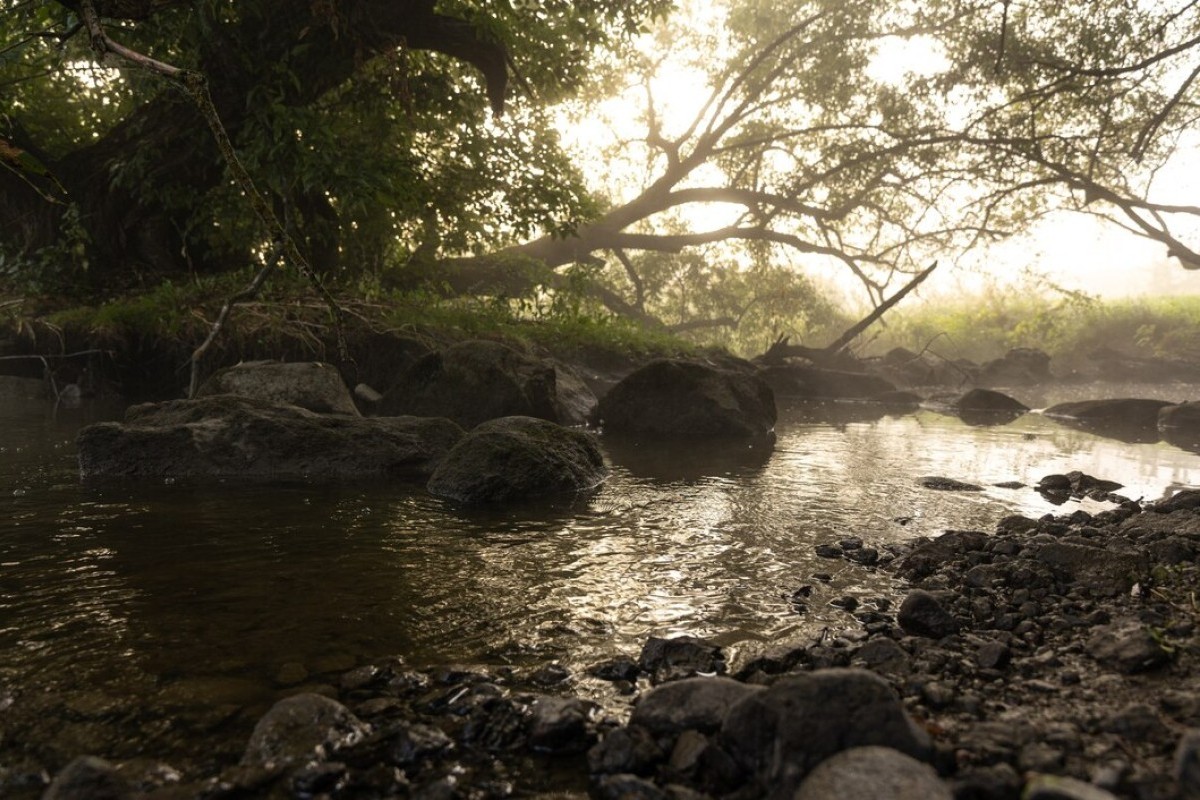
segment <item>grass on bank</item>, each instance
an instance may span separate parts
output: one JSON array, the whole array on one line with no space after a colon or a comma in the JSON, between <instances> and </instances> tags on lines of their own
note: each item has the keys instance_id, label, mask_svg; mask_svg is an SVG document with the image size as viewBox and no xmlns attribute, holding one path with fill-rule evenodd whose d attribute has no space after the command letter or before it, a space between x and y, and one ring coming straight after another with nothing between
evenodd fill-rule
<instances>
[{"instance_id":1,"label":"grass on bank","mask_svg":"<svg viewBox=\"0 0 1200 800\"><path fill-rule=\"evenodd\" d=\"M1151 297L1105 301L1084 295L1030 295L1015 293L990 294L949 303L932 303L894 310L882 325L865 337L870 344L861 350L879 355L898 345L919 352L926 349L946 358L965 358L978 362L1001 356L1009 349L1019 347L1044 349L1058 364L1068 366L1084 364L1092 352L1105 347L1131 356L1181 359L1200 362L1200 296Z\"/></svg>"},{"instance_id":2,"label":"grass on bank","mask_svg":"<svg viewBox=\"0 0 1200 800\"><path fill-rule=\"evenodd\" d=\"M1001 356L1013 347L1034 347L1048 352L1060 369L1085 364L1090 353L1103 346L1134 356L1200 360L1200 295L1102 301L1083 294L1049 294L1011 290L946 301L901 304L852 345L858 355L881 355L896 346L980 362ZM436 343L468 338L491 338L540 347L564 358L578 353L635 357L693 352L718 344L739 351L738 344L770 342L779 332L780 318L747 325L734 336L722 336L709 329L690 340L610 315L582 297L569 295L514 298L445 298L431 291L402 292L361 285L347 290L341 298L351 332L390 332ZM152 289L92 305L53 308L53 301L0 297L0 320L9 330L36 316L77 344L170 341L189 351L204 339L225 300L245 286L250 274L237 273L176 282L165 281ZM281 352L307 351L314 358L325 357L333 339L329 312L301 279L284 271L270 280L260 297L237 308L222 338L228 351L248 357L268 357L275 346ZM822 332L796 322L809 336L793 336L793 341L819 347L836 337L841 321Z\"/></svg>"},{"instance_id":3,"label":"grass on bank","mask_svg":"<svg viewBox=\"0 0 1200 800\"><path fill-rule=\"evenodd\" d=\"M602 313L575 299L474 297L450 299L428 291L406 292L356 287L337 298L344 312L346 334L391 333L436 343L471 338L499 339L518 345L533 345L563 357L578 352L633 357L691 352L695 346L681 338ZM44 299L0 298L0 319L10 331L34 318L60 332L64 340L111 346L132 342L171 342L190 349L205 339L223 304L247 284L247 274L232 274L178 282L166 281L141 293L115 297L96 304L50 308ZM236 306L221 334L229 350L266 357L274 345L284 352L306 347L314 358L325 357L334 337L331 313L303 281L283 273L272 278L257 298Z\"/></svg>"}]
</instances>

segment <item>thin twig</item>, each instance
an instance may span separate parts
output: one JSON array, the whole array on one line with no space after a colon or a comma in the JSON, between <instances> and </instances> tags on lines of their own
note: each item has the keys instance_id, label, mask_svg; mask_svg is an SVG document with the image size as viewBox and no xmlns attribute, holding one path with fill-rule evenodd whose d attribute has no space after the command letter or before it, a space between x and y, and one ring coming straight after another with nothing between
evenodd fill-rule
<instances>
[{"instance_id":1,"label":"thin twig","mask_svg":"<svg viewBox=\"0 0 1200 800\"><path fill-rule=\"evenodd\" d=\"M65 354L47 354L41 355L37 354L0 356L0 361L24 359L36 359L45 361L45 359L64 359L88 355L106 355L109 351L98 349L89 349Z\"/></svg>"},{"instance_id":2,"label":"thin twig","mask_svg":"<svg viewBox=\"0 0 1200 800\"><path fill-rule=\"evenodd\" d=\"M198 389L201 360L223 328L234 306L246 300L256 297L278 260L278 246L273 246L264 264L249 284L226 300L213 324L207 337L192 353L189 387L187 395L188 399L193 399Z\"/></svg>"}]
</instances>

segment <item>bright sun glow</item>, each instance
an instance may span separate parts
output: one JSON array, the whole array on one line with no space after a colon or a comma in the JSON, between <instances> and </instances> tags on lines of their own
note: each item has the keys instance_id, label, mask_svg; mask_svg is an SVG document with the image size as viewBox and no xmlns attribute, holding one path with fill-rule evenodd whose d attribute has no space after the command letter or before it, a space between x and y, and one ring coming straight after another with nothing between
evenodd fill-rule
<instances>
[{"instance_id":1,"label":"bright sun glow","mask_svg":"<svg viewBox=\"0 0 1200 800\"><path fill-rule=\"evenodd\" d=\"M947 263L921 291L928 296L976 290L987 284L1017 282L1028 272L1051 275L1060 286L1105 295L1122 295L1161 291L1200 293L1200 273L1184 272L1175 261L1168 261L1163 247L1093 218L1063 213L999 245L966 254L952 254L943 259ZM662 168L661 155L645 145L647 97L652 98L660 130L668 139L685 131L712 92L707 75L697 64L704 59L721 59L718 44L712 53L699 54L692 48L673 47L674 37L646 34L637 45L644 59L657 64L647 86L631 74L624 87L600 103L568 104L555 112L562 141L575 155L589 182L618 204L634 198ZM944 48L931 36L881 38L866 72L871 79L900 88L911 80L931 77L952 67ZM1155 196L1162 202L1193 204L1200 191L1200 145L1185 146L1155 181ZM686 0L680 3L671 24L702 34L719 43L724 11L720 3ZM734 223L741 207L717 203L689 206L679 211L678 220L693 231L709 231ZM852 303L863 301L860 286L840 264L806 266ZM723 178L713 166L692 176L689 185L718 185ZM1179 231L1189 242L1200 235L1199 230Z\"/></svg>"}]
</instances>

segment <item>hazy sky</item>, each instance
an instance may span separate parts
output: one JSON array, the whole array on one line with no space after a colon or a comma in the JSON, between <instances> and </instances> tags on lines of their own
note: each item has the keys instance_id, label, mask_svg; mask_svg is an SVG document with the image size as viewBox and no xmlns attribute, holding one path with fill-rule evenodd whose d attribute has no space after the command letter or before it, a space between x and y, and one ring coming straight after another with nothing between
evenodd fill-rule
<instances>
[{"instance_id":1,"label":"hazy sky","mask_svg":"<svg viewBox=\"0 0 1200 800\"><path fill-rule=\"evenodd\" d=\"M988 284L1020 283L1029 272L1048 275L1058 286L1108 297L1151 294L1200 294L1200 271L1185 271L1175 259L1166 259L1166 247L1085 215L1063 214L1047 219L1028 233L988 248L946 260L920 290L924 297L975 291ZM560 127L565 144L573 149L593 186L605 188L618 203L630 199L638 190L637 170L645 168L645 151L634 143L645 130L639 113L646 96L642 88L634 86L598 106L589 106L586 117L563 117ZM707 93L704 78L686 63L688 53L668 55L661 63L653 84L656 107L667 133L684 128ZM1153 196L1158 202L1200 206L1200 138L1199 134L1156 179ZM945 57L920 36L915 41L887 40L880 50L878 75L937 72ZM695 230L709 230L731 222L737 211L730 206L698 207L687 216ZM824 277L836 283L849 302L866 302L864 291L843 268L832 264ZM697 0L684 0L677 13L714 23L715 5ZM1179 227L1175 235L1200 250L1200 220L1189 228ZM656 61L664 57L652 37L646 37L643 50Z\"/></svg>"}]
</instances>

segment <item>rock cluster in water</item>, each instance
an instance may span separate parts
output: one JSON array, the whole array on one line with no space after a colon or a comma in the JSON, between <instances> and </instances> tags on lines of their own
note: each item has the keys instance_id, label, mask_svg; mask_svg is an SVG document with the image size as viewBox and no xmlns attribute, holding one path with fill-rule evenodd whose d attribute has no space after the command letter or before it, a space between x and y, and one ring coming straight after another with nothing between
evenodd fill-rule
<instances>
[{"instance_id":1,"label":"rock cluster in water","mask_svg":"<svg viewBox=\"0 0 1200 800\"><path fill-rule=\"evenodd\" d=\"M1100 513L1002 519L994 532L956 531L908 545L870 545L852 537L824 547L822 555L886 570L907 583L902 603L842 604L855 621L849 629L794 646L782 646L730 662L721 648L700 638L650 639L637 657L615 656L589 671L637 701L628 715L572 693L572 676L556 663L528 673L509 668L457 667L415 671L398 661L355 668L322 694L299 694L279 702L256 726L240 761L211 776L172 781L122 770L93 757L81 758L59 772L45 798L381 797L464 798L510 797L550 788L586 788L596 798L966 798L1087 800L1197 797L1200 790L1200 612L1195 604L1200 548L1200 492L1190 491L1151 506L1126 500Z\"/></svg>"}]
</instances>

